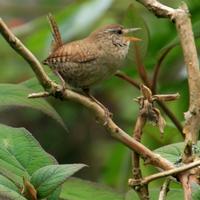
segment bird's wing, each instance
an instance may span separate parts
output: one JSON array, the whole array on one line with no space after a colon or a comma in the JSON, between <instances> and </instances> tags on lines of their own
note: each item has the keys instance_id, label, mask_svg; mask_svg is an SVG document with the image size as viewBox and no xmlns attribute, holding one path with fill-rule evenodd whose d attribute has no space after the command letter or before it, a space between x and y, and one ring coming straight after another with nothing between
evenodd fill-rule
<instances>
[{"instance_id":1,"label":"bird's wing","mask_svg":"<svg viewBox=\"0 0 200 200\"><path fill-rule=\"evenodd\" d=\"M70 62L71 63L84 63L89 62L96 59L97 58L97 54L93 53L95 52L92 44L88 42L84 43L85 42L81 40L81 41L72 42L64 45L59 48L54 52L46 59L42 62L45 64L53 64Z\"/></svg>"}]
</instances>

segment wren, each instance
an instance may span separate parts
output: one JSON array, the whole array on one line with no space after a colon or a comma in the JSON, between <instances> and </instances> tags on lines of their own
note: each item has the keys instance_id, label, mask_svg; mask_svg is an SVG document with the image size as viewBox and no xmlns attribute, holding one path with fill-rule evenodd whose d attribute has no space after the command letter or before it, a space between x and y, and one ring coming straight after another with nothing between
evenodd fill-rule
<instances>
[{"instance_id":1,"label":"wren","mask_svg":"<svg viewBox=\"0 0 200 200\"><path fill-rule=\"evenodd\" d=\"M115 73L122 65L124 60L128 53L129 45L131 41L139 41L140 39L134 37L130 37L126 36L127 33L134 32L140 28L135 28L125 29L122 25L116 24L111 24L98 29L93 32L87 37L83 39L62 44L60 35L59 34L59 30L53 27L54 38L57 33L58 37L58 43L50 54L42 63L49 66L60 78L63 84L64 85L68 84L70 86L81 89L85 92L95 101L102 106L102 104L89 94L89 90L92 86L97 84L103 81Z\"/></svg>"}]
</instances>

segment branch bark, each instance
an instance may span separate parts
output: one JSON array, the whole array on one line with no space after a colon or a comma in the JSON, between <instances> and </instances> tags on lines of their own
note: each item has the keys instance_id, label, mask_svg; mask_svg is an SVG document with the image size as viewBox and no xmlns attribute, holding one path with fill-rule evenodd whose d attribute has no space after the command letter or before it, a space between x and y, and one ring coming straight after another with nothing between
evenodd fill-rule
<instances>
[{"instance_id":1,"label":"branch bark","mask_svg":"<svg viewBox=\"0 0 200 200\"><path fill-rule=\"evenodd\" d=\"M167 177L163 184L161 188L161 190L159 194L159 199L157 200L166 200L168 191L169 191L169 187L170 183L171 180L168 178Z\"/></svg>"},{"instance_id":2,"label":"branch bark","mask_svg":"<svg viewBox=\"0 0 200 200\"><path fill-rule=\"evenodd\" d=\"M156 16L161 17L168 18L174 22L175 22L176 27L180 40L181 46L183 51L184 59L187 69L188 75L189 95L190 101L189 108L185 116L185 124L183 128L183 132L185 135L185 144L196 144L198 139L200 127L200 84L199 62L193 34L191 21L188 9L185 3L177 9L172 8L164 5L160 3L156 0L136 0L145 6L149 10L155 14ZM191 180L189 171L179 175L179 179L181 182L184 190L184 194L185 200L190 200L192 195L191 188L192 182L197 182L197 179L193 178ZM190 157L185 160L190 160ZM184 155L183 158L188 156Z\"/></svg>"},{"instance_id":3,"label":"branch bark","mask_svg":"<svg viewBox=\"0 0 200 200\"><path fill-rule=\"evenodd\" d=\"M199 66L198 57L193 35L191 21L188 9L184 3L180 8L176 9L166 6L160 3L156 0L136 0L145 6L149 10L159 17L169 18L169 19L174 21L176 25L177 31L180 38L181 45L183 52L184 58L188 73L188 79L190 99L190 103L188 113L190 113L186 116L190 116L186 120L185 127L184 125L183 131L185 135L187 141L191 139L194 144L196 144L199 133L200 127L200 112L198 108L200 107L200 79Z\"/></svg>"},{"instance_id":4,"label":"branch bark","mask_svg":"<svg viewBox=\"0 0 200 200\"><path fill-rule=\"evenodd\" d=\"M180 132L183 137L184 137L184 134L182 132L183 127L182 126L178 119L176 117L172 112L166 105L165 103L161 101L157 101L157 102L160 107L170 119L174 124ZM140 89L140 84L138 83L130 77L125 74L122 72L118 71L115 75L125 81L126 81L135 87L135 88Z\"/></svg>"},{"instance_id":5,"label":"branch bark","mask_svg":"<svg viewBox=\"0 0 200 200\"><path fill-rule=\"evenodd\" d=\"M133 151L132 154L132 167L133 167L132 171L134 180L138 181L142 180L142 173L140 165L140 155L136 152ZM144 126L146 122L146 118L139 113L139 115L136 122L133 135L133 138L139 142L141 142L142 132ZM150 197L149 196L148 185L146 184L147 185L142 185L139 187L133 187L133 188L137 193L140 199L143 200L149 200Z\"/></svg>"},{"instance_id":6,"label":"branch bark","mask_svg":"<svg viewBox=\"0 0 200 200\"><path fill-rule=\"evenodd\" d=\"M192 169L200 165L200 160L198 160L196 161L186 165L180 166L182 167L177 167L177 168L161 172L154 174L144 178L143 179L139 184L145 185L146 184L150 183L150 182L155 180L161 178L173 175L178 175L176 174L183 173L185 171ZM138 185L138 182L136 182L132 179L129 180L129 185L134 186Z\"/></svg>"}]
</instances>

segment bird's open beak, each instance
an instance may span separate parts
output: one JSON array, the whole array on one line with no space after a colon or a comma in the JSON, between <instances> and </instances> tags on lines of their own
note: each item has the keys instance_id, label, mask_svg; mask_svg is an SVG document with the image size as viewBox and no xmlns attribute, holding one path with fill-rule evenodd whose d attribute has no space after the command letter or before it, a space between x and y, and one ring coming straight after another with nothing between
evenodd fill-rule
<instances>
[{"instance_id":1,"label":"bird's open beak","mask_svg":"<svg viewBox=\"0 0 200 200\"><path fill-rule=\"evenodd\" d=\"M136 37L128 36L123 36L126 40L132 42L141 41L141 39ZM129 29L125 29L124 28L123 33L126 34L140 30L142 28L130 28Z\"/></svg>"}]
</instances>

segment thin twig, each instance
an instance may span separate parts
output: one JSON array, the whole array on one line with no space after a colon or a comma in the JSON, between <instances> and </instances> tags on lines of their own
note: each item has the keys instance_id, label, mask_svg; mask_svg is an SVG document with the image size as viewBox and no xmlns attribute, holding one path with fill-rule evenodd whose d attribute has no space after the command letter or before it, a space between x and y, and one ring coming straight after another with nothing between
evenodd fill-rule
<instances>
[{"instance_id":1,"label":"thin twig","mask_svg":"<svg viewBox=\"0 0 200 200\"><path fill-rule=\"evenodd\" d=\"M183 129L187 141L190 140L195 144L198 138L200 127L200 109L199 111L200 103L200 81L199 65L198 56L195 44L191 21L188 9L185 3L180 8L176 9L171 8L160 3L156 0L136 0L139 2L145 6L145 7L151 11L157 16L162 17L169 18L175 22L178 34L179 34L181 46L182 47L185 63L187 67L188 75L189 92L190 98L190 104L189 109L190 117L186 119L185 125Z\"/></svg>"},{"instance_id":2,"label":"thin twig","mask_svg":"<svg viewBox=\"0 0 200 200\"><path fill-rule=\"evenodd\" d=\"M181 134L184 139L185 136L182 131L183 128L181 123L180 122L170 109L167 107L165 103L161 101L157 101L157 103L160 107L171 120L177 128Z\"/></svg>"},{"instance_id":3,"label":"thin twig","mask_svg":"<svg viewBox=\"0 0 200 200\"><path fill-rule=\"evenodd\" d=\"M154 174L144 178L140 183L141 184L145 184L143 185L150 183L150 182L155 180L161 178L173 175L176 175L183 172L188 170L199 166L200 164L200 160L196 160L198 161L195 161L189 164L181 166L182 167L177 167L177 168L161 172ZM134 180L130 179L129 182L129 183L131 186L138 185L138 183L135 183Z\"/></svg>"},{"instance_id":4,"label":"thin twig","mask_svg":"<svg viewBox=\"0 0 200 200\"><path fill-rule=\"evenodd\" d=\"M140 156L137 152L133 151L132 156L132 164L133 170L132 168L133 177L134 179L139 181L142 180L142 174L140 166ZM142 132L144 126L146 122L146 121L145 117L140 114L139 114L138 118L137 118L134 130L133 137L133 138L139 142L141 142ZM141 200L149 200L149 196L148 185L142 185L139 187L133 187L135 191L136 191L138 195Z\"/></svg>"},{"instance_id":5,"label":"thin twig","mask_svg":"<svg viewBox=\"0 0 200 200\"><path fill-rule=\"evenodd\" d=\"M163 184L161 188L161 190L159 194L159 199L157 200L166 200L167 196L167 194L169 190L170 180L171 182L170 178L166 178L166 179Z\"/></svg>"},{"instance_id":6,"label":"thin twig","mask_svg":"<svg viewBox=\"0 0 200 200\"><path fill-rule=\"evenodd\" d=\"M124 73L120 71L118 71L115 73L115 77L116 76L128 82L132 85L138 89L140 89L140 84L138 83L134 80L128 76Z\"/></svg>"},{"instance_id":7,"label":"thin twig","mask_svg":"<svg viewBox=\"0 0 200 200\"><path fill-rule=\"evenodd\" d=\"M42 66L35 56L24 46L18 38L14 35L0 17L0 31L3 36L7 41L12 48L28 62L32 69L35 73L41 85L45 88L49 88L52 86L52 82L43 69Z\"/></svg>"},{"instance_id":8,"label":"thin twig","mask_svg":"<svg viewBox=\"0 0 200 200\"><path fill-rule=\"evenodd\" d=\"M163 62L167 55L173 47L169 48L167 48L164 52L159 58L156 64L154 71L152 80L152 84L151 89L153 94L156 94L156 88L158 80L159 72L160 72L160 68Z\"/></svg>"},{"instance_id":9,"label":"thin twig","mask_svg":"<svg viewBox=\"0 0 200 200\"><path fill-rule=\"evenodd\" d=\"M185 3L180 8L176 9L171 8L162 4L156 0L136 0L139 2L145 6L145 7L151 11L157 16L162 17L169 18L175 22L176 27L180 40L181 46L183 51L184 59L187 69L188 76L189 94L189 108L186 115L184 129L183 127L183 132L185 135L185 143L187 144L192 142L192 144L196 144L199 137L200 123L200 81L199 63L198 56L195 44L194 36L193 34L191 21L188 9ZM181 174L179 178L182 184L184 191L184 200L190 200L192 195L191 190L192 183L194 182L198 183L197 176L195 181L195 179L190 179L190 174L187 172ZM187 155L183 155L183 159L187 157ZM190 157L184 160L190 160ZM191 161L193 160L191 155Z\"/></svg>"},{"instance_id":10,"label":"thin twig","mask_svg":"<svg viewBox=\"0 0 200 200\"><path fill-rule=\"evenodd\" d=\"M28 98L36 98L47 97L53 95L50 93L45 91L45 92L32 93L28 95Z\"/></svg>"},{"instance_id":11,"label":"thin twig","mask_svg":"<svg viewBox=\"0 0 200 200\"><path fill-rule=\"evenodd\" d=\"M108 132L111 136L139 154L145 159L150 160L150 164L158 167L164 170L172 169L174 168L173 164L164 158L153 152L140 143L135 140L119 127L113 122L111 118L108 119L105 126L105 111L97 104L89 98L66 88L62 93L63 100L70 100L81 104L91 111L99 120L100 124L106 128ZM5 24L1 18L0 20L0 31L9 44L13 47L12 48L22 56L23 56L35 73L37 78L44 88L44 89L51 88L51 94L55 94L59 90L61 86L52 81L45 72L42 67L40 63L33 55L14 35Z\"/></svg>"},{"instance_id":12,"label":"thin twig","mask_svg":"<svg viewBox=\"0 0 200 200\"><path fill-rule=\"evenodd\" d=\"M134 56L135 54L135 57L137 69L142 80L144 84L148 87L150 87L150 83L146 70L142 61L139 47L136 43L132 44L134 45L135 52Z\"/></svg>"},{"instance_id":13,"label":"thin twig","mask_svg":"<svg viewBox=\"0 0 200 200\"><path fill-rule=\"evenodd\" d=\"M182 132L183 127L182 126L178 119L176 117L171 111L165 104L164 102L158 101L157 102L158 104L165 113L171 120L180 132L184 138L184 134ZM128 76L123 73L119 72L117 72L116 76L117 76L123 80L127 81L129 83L138 89L140 89L140 85L136 82L132 78Z\"/></svg>"},{"instance_id":14,"label":"thin twig","mask_svg":"<svg viewBox=\"0 0 200 200\"><path fill-rule=\"evenodd\" d=\"M181 178L179 178L182 185L184 195L184 199L187 200L191 200L192 198L192 190L190 184L189 178L190 176L189 172L187 172L183 175L179 177Z\"/></svg>"}]
</instances>

